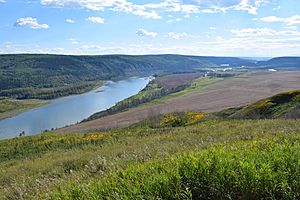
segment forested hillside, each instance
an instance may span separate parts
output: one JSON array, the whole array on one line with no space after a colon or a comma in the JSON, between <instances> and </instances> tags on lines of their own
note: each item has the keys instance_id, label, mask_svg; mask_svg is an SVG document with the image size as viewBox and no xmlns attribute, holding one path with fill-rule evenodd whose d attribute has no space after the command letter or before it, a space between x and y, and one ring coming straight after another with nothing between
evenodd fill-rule
<instances>
[{"instance_id":1,"label":"forested hillside","mask_svg":"<svg viewBox=\"0 0 300 200\"><path fill-rule=\"evenodd\" d=\"M290 69L294 70L295 69L299 69L300 67L300 57L276 57L278 58L273 58L267 61L261 61L257 63L258 66L262 66L271 67L277 69Z\"/></svg>"},{"instance_id":2,"label":"forested hillside","mask_svg":"<svg viewBox=\"0 0 300 200\"><path fill-rule=\"evenodd\" d=\"M105 80L114 80L132 76L144 76L163 73L188 72L207 70L207 68L219 68L223 63L232 67L246 66L260 68L258 67L283 68L294 69L300 66L300 58L296 57L288 57L274 58L268 61L255 62L255 61L232 57L222 57L171 55L170 54L162 55L144 55L140 56L120 55L84 56L56 55L40 54L12 54L8 55L0 55L0 96L22 99L34 98L49 99L72 94L80 93L90 89L97 85L94 81Z\"/></svg>"},{"instance_id":3,"label":"forested hillside","mask_svg":"<svg viewBox=\"0 0 300 200\"><path fill-rule=\"evenodd\" d=\"M206 67L218 67L223 63L228 63L233 66L246 65L252 65L252 61L245 60L237 58L217 57L202 57L192 56L170 55L153 55L139 56L117 55L93 56L77 56L55 55L39 55L20 54L16 55L0 55L0 96L5 96L22 99L35 98L51 99L60 96L82 92L83 88L91 88L91 81L118 79L130 76L144 76L156 73L173 72L183 72L200 70ZM61 93L61 95L53 95L53 93ZM63 89L63 91L57 91Z\"/></svg>"}]
</instances>

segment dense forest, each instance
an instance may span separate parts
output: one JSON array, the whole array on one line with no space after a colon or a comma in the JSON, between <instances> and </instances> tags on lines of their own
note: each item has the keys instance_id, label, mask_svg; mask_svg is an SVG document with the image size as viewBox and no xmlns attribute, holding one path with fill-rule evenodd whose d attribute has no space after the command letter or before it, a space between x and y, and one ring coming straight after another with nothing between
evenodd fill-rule
<instances>
[{"instance_id":1,"label":"dense forest","mask_svg":"<svg viewBox=\"0 0 300 200\"><path fill-rule=\"evenodd\" d=\"M85 56L55 55L41 54L12 54L8 55L0 55L0 96L22 99L34 98L49 99L70 94L76 94L92 88L92 81L105 80L114 80L124 78L131 76L144 76L163 73L186 72L191 72L205 70L208 68L217 68L224 64L234 67L246 66L252 67L257 67L261 66L277 68L278 66L283 67L294 68L299 66L300 59L295 57L276 58L269 61L256 62L256 61L232 57L215 57L195 56L173 55L145 55L141 56L119 55Z\"/></svg>"},{"instance_id":2,"label":"dense forest","mask_svg":"<svg viewBox=\"0 0 300 200\"><path fill-rule=\"evenodd\" d=\"M157 55L139 56L117 55L95 56L77 56L55 55L41 55L19 54L17 55L0 55L0 96L4 96L21 99L36 98L45 99L49 99L70 94L78 93L84 90L91 88L91 81L102 80L110 80L119 79L131 76L143 76L150 75L155 73L195 71L205 67L217 67L224 62L229 63L234 66L252 64L251 61L235 58L209 57L184 56L176 55Z\"/></svg>"}]
</instances>

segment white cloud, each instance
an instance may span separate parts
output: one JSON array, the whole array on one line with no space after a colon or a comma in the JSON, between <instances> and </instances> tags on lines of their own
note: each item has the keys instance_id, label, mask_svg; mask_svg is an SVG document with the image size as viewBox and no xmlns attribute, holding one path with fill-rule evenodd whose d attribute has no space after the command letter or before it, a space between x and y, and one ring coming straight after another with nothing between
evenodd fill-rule
<instances>
[{"instance_id":1,"label":"white cloud","mask_svg":"<svg viewBox=\"0 0 300 200\"><path fill-rule=\"evenodd\" d=\"M74 24L72 23L74 23L76 22L72 19L66 19L66 22Z\"/></svg>"},{"instance_id":2,"label":"white cloud","mask_svg":"<svg viewBox=\"0 0 300 200\"><path fill-rule=\"evenodd\" d=\"M6 1L4 0L0 0L0 3L6 3Z\"/></svg>"},{"instance_id":3,"label":"white cloud","mask_svg":"<svg viewBox=\"0 0 300 200\"><path fill-rule=\"evenodd\" d=\"M157 33L155 32L149 32L144 29L139 29L139 31L138 29L136 33L138 36L142 36L143 38L143 36L150 37L156 37L157 35Z\"/></svg>"},{"instance_id":4,"label":"white cloud","mask_svg":"<svg viewBox=\"0 0 300 200\"><path fill-rule=\"evenodd\" d=\"M269 0L241 0L241 1L238 5L231 7L235 10L241 10L246 11L250 14L257 14L257 11L260 7L269 2Z\"/></svg>"},{"instance_id":5,"label":"white cloud","mask_svg":"<svg viewBox=\"0 0 300 200\"><path fill-rule=\"evenodd\" d=\"M215 11L211 9L205 9L201 10L201 13L211 14L216 12Z\"/></svg>"},{"instance_id":6,"label":"white cloud","mask_svg":"<svg viewBox=\"0 0 300 200\"><path fill-rule=\"evenodd\" d=\"M281 9L281 6L279 4L278 6L273 8L274 11Z\"/></svg>"},{"instance_id":7,"label":"white cloud","mask_svg":"<svg viewBox=\"0 0 300 200\"><path fill-rule=\"evenodd\" d=\"M130 13L134 15L141 16L147 19L161 19L161 17L157 12L153 10L149 11L147 11L147 8L143 5L139 5L129 2L125 1L121 4L114 5L116 6L110 10L113 10L119 12L123 12Z\"/></svg>"},{"instance_id":8,"label":"white cloud","mask_svg":"<svg viewBox=\"0 0 300 200\"><path fill-rule=\"evenodd\" d=\"M69 41L73 44L79 44L80 40L75 38L69 38L68 41Z\"/></svg>"},{"instance_id":9,"label":"white cloud","mask_svg":"<svg viewBox=\"0 0 300 200\"><path fill-rule=\"evenodd\" d=\"M276 31L273 30L268 28L248 28L244 29L234 29L230 31L238 37L250 37L267 36L271 36L275 35Z\"/></svg>"},{"instance_id":10,"label":"white cloud","mask_svg":"<svg viewBox=\"0 0 300 200\"><path fill-rule=\"evenodd\" d=\"M187 4L191 4L197 8L199 12L204 13L209 13L226 12L230 10L239 10L248 12L250 14L257 14L257 10L262 6L269 2L270 0L219 0L213 0L215 1L209 0L182 0L180 1ZM172 0L175 1L177 0Z\"/></svg>"},{"instance_id":11,"label":"white cloud","mask_svg":"<svg viewBox=\"0 0 300 200\"><path fill-rule=\"evenodd\" d=\"M145 8L156 9L164 9L165 11L172 12L180 12L188 14L193 13L198 13L199 11L199 9L197 5L194 5L190 2L184 2L180 0L164 0L163 2L159 3L155 3L145 4L144 6Z\"/></svg>"},{"instance_id":12,"label":"white cloud","mask_svg":"<svg viewBox=\"0 0 300 200\"><path fill-rule=\"evenodd\" d=\"M104 24L104 18L99 17L95 17L91 16L93 17L88 17L87 20L93 23L98 24Z\"/></svg>"},{"instance_id":13,"label":"white cloud","mask_svg":"<svg viewBox=\"0 0 300 200\"><path fill-rule=\"evenodd\" d=\"M120 12L130 13L134 15L141 16L147 19L159 19L163 18L158 14L162 11L165 12L180 12L186 15L186 18L189 14L198 13L209 13L226 12L230 10L238 10L245 11L251 14L257 14L257 10L262 6L272 0L213 0L162 0L158 3L154 3L138 4L131 1L133 0L41 0L41 4L46 6L59 7L75 7L82 8L94 11L99 11L110 10Z\"/></svg>"},{"instance_id":14,"label":"white cloud","mask_svg":"<svg viewBox=\"0 0 300 200\"><path fill-rule=\"evenodd\" d=\"M300 15L296 15L289 17L285 18L281 18L276 16L271 16L260 18L261 21L272 23L275 22L283 22L287 24L288 26L292 26L295 25L300 24Z\"/></svg>"},{"instance_id":15,"label":"white cloud","mask_svg":"<svg viewBox=\"0 0 300 200\"><path fill-rule=\"evenodd\" d=\"M41 0L42 5L48 6L61 7L66 7L64 6L73 7L80 7L95 11L104 10L105 8L114 6L118 4L121 4L126 3L126 0Z\"/></svg>"},{"instance_id":16,"label":"white cloud","mask_svg":"<svg viewBox=\"0 0 300 200\"><path fill-rule=\"evenodd\" d=\"M37 20L37 18L28 17L26 18L22 18L18 19L16 23L14 24L17 26L27 26L33 29L47 29L50 27L46 24L39 24Z\"/></svg>"},{"instance_id":17,"label":"white cloud","mask_svg":"<svg viewBox=\"0 0 300 200\"><path fill-rule=\"evenodd\" d=\"M0 44L0 53L57 53L79 55L88 55L111 54L161 54L170 53L196 55L233 56L247 57L252 56L265 56L269 57L280 56L299 56L300 48L300 36L287 38L280 38L276 39L272 38L258 37L254 38L242 37L222 38L216 37L209 39L199 37L191 43L184 43L180 45L151 44L143 43L136 44L132 43L111 43L107 44L105 43L97 44L81 42L76 48L57 48L25 44L17 44L9 42Z\"/></svg>"},{"instance_id":18,"label":"white cloud","mask_svg":"<svg viewBox=\"0 0 300 200\"><path fill-rule=\"evenodd\" d=\"M188 34L184 32L185 33L180 33L170 32L169 31L168 36L174 39L178 40L188 37Z\"/></svg>"},{"instance_id":19,"label":"white cloud","mask_svg":"<svg viewBox=\"0 0 300 200\"><path fill-rule=\"evenodd\" d=\"M119 12L123 12L130 13L134 15L141 16L147 19L161 19L161 16L157 15L159 14L153 10L149 11L145 10L148 9L143 5L138 5L133 3L126 0L41 0L42 5L48 6L61 7L76 7L83 8L95 11L102 11L106 9L108 9Z\"/></svg>"},{"instance_id":20,"label":"white cloud","mask_svg":"<svg viewBox=\"0 0 300 200\"><path fill-rule=\"evenodd\" d=\"M255 38L264 36L266 37L277 36L300 36L300 32L295 30L287 30L279 31L267 28L247 28L245 29L232 29L231 32L238 37L246 37ZM250 38L249 40L251 40Z\"/></svg>"}]
</instances>

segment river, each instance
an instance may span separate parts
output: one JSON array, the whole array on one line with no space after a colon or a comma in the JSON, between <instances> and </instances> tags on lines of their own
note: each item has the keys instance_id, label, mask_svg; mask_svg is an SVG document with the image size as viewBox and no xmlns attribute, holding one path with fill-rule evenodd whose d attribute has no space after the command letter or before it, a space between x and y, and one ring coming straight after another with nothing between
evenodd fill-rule
<instances>
[{"instance_id":1,"label":"river","mask_svg":"<svg viewBox=\"0 0 300 200\"><path fill-rule=\"evenodd\" d=\"M25 136L32 135L41 133L45 130L49 130L53 128L59 128L79 122L97 112L105 110L111 107L120 101L136 94L146 86L151 79L151 77L141 78L134 78L136 77L114 82L110 81L101 87L87 93L60 98L52 101L48 104L34 109L29 110L11 118L5 119L0 121L0 139L12 138L18 136L20 132L25 131Z\"/></svg>"}]
</instances>

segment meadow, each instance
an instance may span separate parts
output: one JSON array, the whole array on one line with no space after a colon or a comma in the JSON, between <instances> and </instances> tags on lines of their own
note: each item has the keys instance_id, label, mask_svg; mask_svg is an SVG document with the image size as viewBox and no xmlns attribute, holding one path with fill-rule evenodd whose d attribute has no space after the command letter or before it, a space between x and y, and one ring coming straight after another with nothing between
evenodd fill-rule
<instances>
[{"instance_id":1,"label":"meadow","mask_svg":"<svg viewBox=\"0 0 300 200\"><path fill-rule=\"evenodd\" d=\"M59 134L48 132L40 135L0 141L0 192L2 199L114 199L160 199L199 199L216 198L226 194L223 199L238 198L259 199L267 196L278 199L295 199L300 196L295 189L299 183L297 176L299 169L299 146L300 120L233 120L223 121L211 119L207 120L201 113L186 113L173 116L163 116L155 123L150 119L129 128L117 129L109 131L96 131L83 134ZM184 124L168 123L174 119L178 121L182 117ZM251 187L245 187L251 182Z\"/></svg>"}]
</instances>

